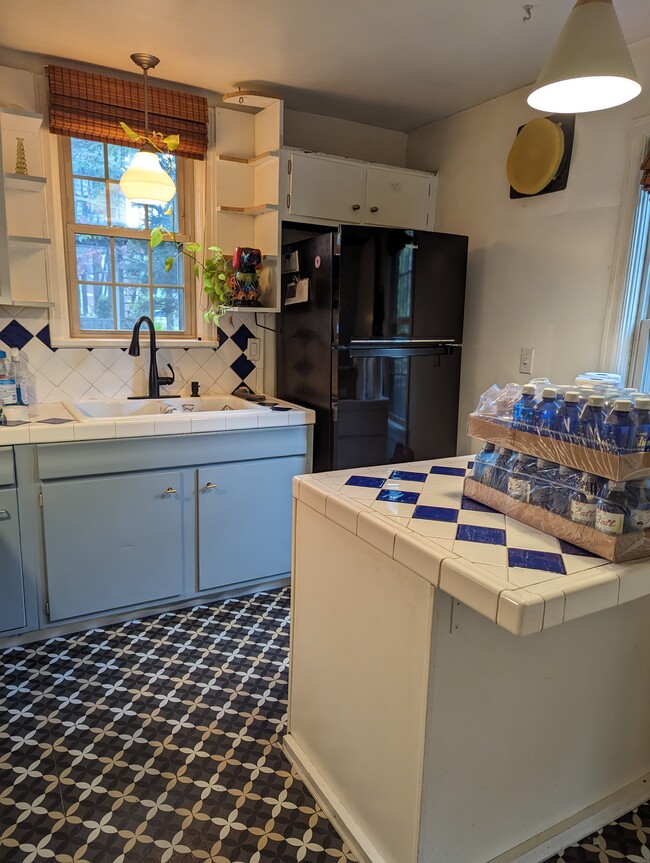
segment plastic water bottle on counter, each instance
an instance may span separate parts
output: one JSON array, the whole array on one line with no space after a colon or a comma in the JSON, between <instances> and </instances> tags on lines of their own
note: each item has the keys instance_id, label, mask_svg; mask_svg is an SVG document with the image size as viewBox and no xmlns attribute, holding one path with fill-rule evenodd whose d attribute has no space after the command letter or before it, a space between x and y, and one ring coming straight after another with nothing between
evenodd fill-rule
<instances>
[{"instance_id":1,"label":"plastic water bottle on counter","mask_svg":"<svg viewBox=\"0 0 650 863\"><path fill-rule=\"evenodd\" d=\"M499 447L497 451L497 456L489 471L486 471L484 482L496 490L505 493L507 492L508 474L509 465L513 457L517 455L511 450L505 447Z\"/></svg>"},{"instance_id":2,"label":"plastic water bottle on counter","mask_svg":"<svg viewBox=\"0 0 650 863\"><path fill-rule=\"evenodd\" d=\"M535 405L534 412L534 423L535 429L539 434L547 436L551 434L554 428L555 420L558 408L556 400L557 392L554 387L545 387L542 392L542 399Z\"/></svg>"},{"instance_id":3,"label":"plastic water bottle on counter","mask_svg":"<svg viewBox=\"0 0 650 863\"><path fill-rule=\"evenodd\" d=\"M507 485L507 494L513 499L526 503L530 502L532 490L534 487L537 468L537 459L523 453L519 453L512 465L512 468L508 476Z\"/></svg>"},{"instance_id":4,"label":"plastic water bottle on counter","mask_svg":"<svg viewBox=\"0 0 650 863\"><path fill-rule=\"evenodd\" d=\"M644 452L650 450L650 397L644 396L637 396L632 413L632 419L634 423L634 431L631 449L637 452Z\"/></svg>"},{"instance_id":5,"label":"plastic water bottle on counter","mask_svg":"<svg viewBox=\"0 0 650 863\"><path fill-rule=\"evenodd\" d=\"M606 448L611 452L618 453L627 452L632 448L634 440L634 423L631 414L632 403L627 399L616 399L613 403L612 408L607 416L603 425L602 434Z\"/></svg>"},{"instance_id":6,"label":"plastic water bottle on counter","mask_svg":"<svg viewBox=\"0 0 650 863\"><path fill-rule=\"evenodd\" d=\"M580 412L579 405L580 395L578 391L572 390L567 390L564 396L564 402L558 409L555 418L554 428L561 440L578 435L580 423Z\"/></svg>"},{"instance_id":7,"label":"plastic water bottle on counter","mask_svg":"<svg viewBox=\"0 0 650 863\"><path fill-rule=\"evenodd\" d=\"M12 363L7 358L6 352L0 350L0 406L5 405L14 405L18 404L17 389Z\"/></svg>"},{"instance_id":8,"label":"plastic water bottle on counter","mask_svg":"<svg viewBox=\"0 0 650 863\"><path fill-rule=\"evenodd\" d=\"M610 480L607 485L607 489L602 497L598 499L596 508L595 527L598 531L611 536L616 536L626 532L626 523L629 511L629 502L624 483Z\"/></svg>"},{"instance_id":9,"label":"plastic water bottle on counter","mask_svg":"<svg viewBox=\"0 0 650 863\"><path fill-rule=\"evenodd\" d=\"M554 463L538 458L536 465L535 484L532 490L530 501L533 505L546 509L551 509L553 496L553 485L555 477L560 467Z\"/></svg>"},{"instance_id":10,"label":"plastic water bottle on counter","mask_svg":"<svg viewBox=\"0 0 650 863\"><path fill-rule=\"evenodd\" d=\"M575 490L580 479L580 472L564 465L560 465L558 473L553 488L552 504L551 509L554 514L564 517L569 517L569 507L570 497Z\"/></svg>"},{"instance_id":11,"label":"plastic water bottle on counter","mask_svg":"<svg viewBox=\"0 0 650 863\"><path fill-rule=\"evenodd\" d=\"M483 447L475 457L474 462L472 477L476 482L485 482L485 473L490 469L497 457L496 448L494 444L488 442L483 445Z\"/></svg>"},{"instance_id":12,"label":"plastic water bottle on counter","mask_svg":"<svg viewBox=\"0 0 650 863\"><path fill-rule=\"evenodd\" d=\"M583 445L594 448L600 448L602 441L602 430L605 417L604 408L604 398L600 395L592 395L589 398L580 415L579 435L582 440Z\"/></svg>"},{"instance_id":13,"label":"plastic water bottle on counter","mask_svg":"<svg viewBox=\"0 0 650 863\"><path fill-rule=\"evenodd\" d=\"M638 531L650 529L650 503L648 485L648 479L643 479L628 482L627 487L630 508L629 527L629 531Z\"/></svg>"},{"instance_id":14,"label":"plastic water bottle on counter","mask_svg":"<svg viewBox=\"0 0 650 863\"><path fill-rule=\"evenodd\" d=\"M598 483L596 477L586 472L583 472L575 490L570 496L569 500L568 515L571 521L577 524L594 527L595 523L597 499L599 490Z\"/></svg>"},{"instance_id":15,"label":"plastic water bottle on counter","mask_svg":"<svg viewBox=\"0 0 650 863\"><path fill-rule=\"evenodd\" d=\"M536 387L531 384L527 384L522 387L522 395L515 403L513 407L513 428L524 431L529 429L533 424L535 403L536 391Z\"/></svg>"}]
</instances>

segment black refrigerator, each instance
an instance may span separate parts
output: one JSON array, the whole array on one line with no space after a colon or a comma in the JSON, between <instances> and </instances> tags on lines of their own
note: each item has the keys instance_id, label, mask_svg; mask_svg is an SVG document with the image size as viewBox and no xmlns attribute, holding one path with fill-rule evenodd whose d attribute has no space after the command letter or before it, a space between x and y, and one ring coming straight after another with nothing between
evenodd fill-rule
<instances>
[{"instance_id":1,"label":"black refrigerator","mask_svg":"<svg viewBox=\"0 0 650 863\"><path fill-rule=\"evenodd\" d=\"M321 471L451 456L456 453L459 390L468 239L464 236L409 230L346 226L282 247L282 310L277 338L277 396L314 409L316 416L314 432L314 471Z\"/></svg>"}]
</instances>

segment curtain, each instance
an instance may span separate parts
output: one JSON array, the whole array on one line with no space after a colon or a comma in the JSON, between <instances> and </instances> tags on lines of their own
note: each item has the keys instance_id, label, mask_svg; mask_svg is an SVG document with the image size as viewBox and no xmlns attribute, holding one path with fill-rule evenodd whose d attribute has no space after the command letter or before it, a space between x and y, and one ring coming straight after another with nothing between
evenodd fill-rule
<instances>
[{"instance_id":1,"label":"curtain","mask_svg":"<svg viewBox=\"0 0 650 863\"><path fill-rule=\"evenodd\" d=\"M49 130L56 134L134 147L140 146L130 141L119 125L120 120L139 133L144 133L144 89L142 84L57 66L47 66L49 86ZM207 100L203 97L178 91L148 86L149 129L164 135L176 134L180 135L180 144L174 154L182 157L205 160L208 142L208 113Z\"/></svg>"}]
</instances>

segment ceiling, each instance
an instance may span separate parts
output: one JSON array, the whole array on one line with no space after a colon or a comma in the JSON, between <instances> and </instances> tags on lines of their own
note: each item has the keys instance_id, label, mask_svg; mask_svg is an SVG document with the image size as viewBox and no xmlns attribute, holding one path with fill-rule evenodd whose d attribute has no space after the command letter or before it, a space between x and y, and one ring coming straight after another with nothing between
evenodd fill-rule
<instances>
[{"instance_id":1,"label":"ceiling","mask_svg":"<svg viewBox=\"0 0 650 863\"><path fill-rule=\"evenodd\" d=\"M573 0L536 0L530 21L524 22L523 2L516 0L246 0L0 0L0 43L2 47L134 72L129 54L139 50L156 54L162 61L151 77L224 93L241 85L271 90L285 98L287 107L406 131L526 85L534 81L573 4ZM616 0L615 4L628 44L650 37L649 0Z\"/></svg>"}]
</instances>

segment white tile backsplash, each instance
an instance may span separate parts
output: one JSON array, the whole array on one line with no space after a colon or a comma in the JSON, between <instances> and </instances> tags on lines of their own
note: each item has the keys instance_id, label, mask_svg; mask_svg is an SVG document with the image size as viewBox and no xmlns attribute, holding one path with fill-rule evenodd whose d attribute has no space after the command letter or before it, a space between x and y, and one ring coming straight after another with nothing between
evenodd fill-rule
<instances>
[{"instance_id":1,"label":"white tile backsplash","mask_svg":"<svg viewBox=\"0 0 650 863\"><path fill-rule=\"evenodd\" d=\"M146 393L149 357L148 334L143 332L140 357L130 357L126 351L118 348L61 348L53 351L47 343L49 329L45 331L44 340L38 336L49 324L47 310L0 307L0 349L9 353L10 348L19 347L21 360L35 380L35 397L37 402L55 402L85 398L113 398ZM189 393L190 381L199 381L202 392L232 392L241 381L241 377L229 366L244 353L232 337L245 325L255 338L263 339L263 331L256 327L252 318L230 314L222 319L222 330L228 337L217 350L211 345L186 349L165 347L158 350L158 367L162 375L167 374L166 363L172 364L176 377L175 384L162 389L163 394ZM263 385L256 366L245 379L245 383L256 391ZM23 342L28 333L32 337L24 344L16 344L16 339ZM27 334L12 324L14 320Z\"/></svg>"}]
</instances>

